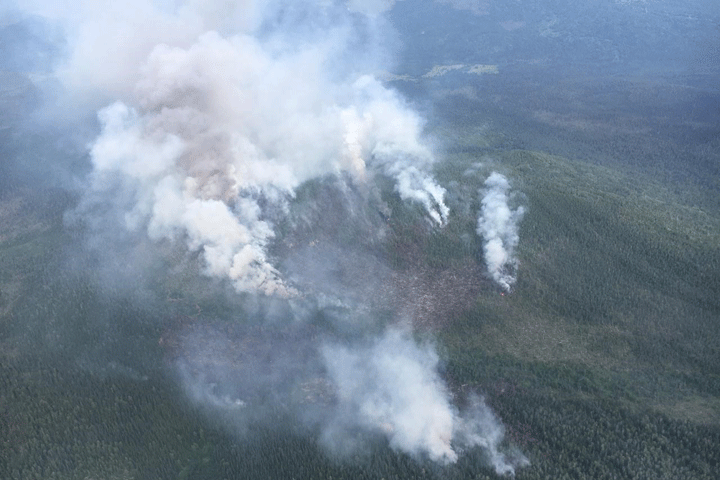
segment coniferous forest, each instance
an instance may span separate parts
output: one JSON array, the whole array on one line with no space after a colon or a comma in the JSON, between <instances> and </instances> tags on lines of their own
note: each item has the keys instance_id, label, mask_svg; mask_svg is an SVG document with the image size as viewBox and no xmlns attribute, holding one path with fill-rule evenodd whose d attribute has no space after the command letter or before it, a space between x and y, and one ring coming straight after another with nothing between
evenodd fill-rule
<instances>
[{"instance_id":1,"label":"coniferous forest","mask_svg":"<svg viewBox=\"0 0 720 480\"><path fill-rule=\"evenodd\" d=\"M350 181L350 173L331 170L294 185L286 203L274 205L272 194L245 191L272 230L260 243L268 264L297 291L289 296L252 294L210 274L202 250L187 239L194 234L117 236L106 225L125 222L137 211L108 210L118 218L100 217L85 192L93 177L90 147L77 141L87 134L37 120L52 80L50 71L30 73L29 54L56 56L63 49L34 23L0 22L0 52L27 52L0 60L0 478L9 480L252 479L715 479L720 466L720 100L714 67L705 57L680 70L682 55L668 47L679 30L701 20L663 8L646 18L647 2L616 1L607 16L551 14L562 2L534 5L524 19L515 19L509 6L483 2L397 2L391 12L401 53L392 73L377 78L423 118L422 133L435 157L429 176L443 188L449 215L438 227L423 204L403 197L394 165L368 169L368 183ZM430 450L408 448L395 436L400 424L351 422L368 407L345 399L328 357L360 358L358 370L370 372L353 393L381 381L383 369L373 370L380 336L391 324L405 327L397 348L423 360L457 421L481 398L501 431L482 430L477 443L450 439L457 461L437 461ZM487 249L489 230L480 226L492 175L507 179L507 213L517 221L516 242L507 268L494 277ZM512 465L515 473L501 474L495 453ZM673 59L673 69L664 66L659 46ZM687 41L700 46L705 38L696 33ZM119 194L110 204L125 205L129 199ZM641 66L644 48L655 52Z\"/></svg>"}]
</instances>

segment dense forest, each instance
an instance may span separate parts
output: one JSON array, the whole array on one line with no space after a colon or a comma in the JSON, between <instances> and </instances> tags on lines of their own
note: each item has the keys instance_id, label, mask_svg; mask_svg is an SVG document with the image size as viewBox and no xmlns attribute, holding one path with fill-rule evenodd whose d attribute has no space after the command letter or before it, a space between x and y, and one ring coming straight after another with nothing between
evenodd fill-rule
<instances>
[{"instance_id":1,"label":"dense forest","mask_svg":"<svg viewBox=\"0 0 720 480\"><path fill-rule=\"evenodd\" d=\"M639 174L631 182L626 171L526 150L494 149L488 137L476 149L450 153L436 174L450 188L455 215L443 230L428 230L421 210L395 201L391 187L383 193L393 210L389 237L373 246L375 255L389 262L398 273L423 271L428 278L440 278L469 264L482 265L481 240L473 235L478 190L487 171L500 168L510 176L529 212L523 220L518 283L511 294L504 295L483 278L436 321L418 327L439 339L443 374L459 404L471 393L480 393L505 425L505 451L522 450L531 464L517 471L516 478L713 478L718 465L719 305L717 299L720 219L713 212L679 202L665 186ZM63 245L70 240L62 225L62 212L69 199L55 192L31 202L21 188L2 199L8 228L2 244L2 462L2 478L496 478L481 449L465 452L455 465L441 466L391 450L382 438L370 438L367 449L350 458L334 459L313 439L319 433L294 424L286 411L275 412L277 423L254 425L239 436L209 421L179 391L168 368L168 349L160 344L168 324L179 316L190 319L199 311L228 311L190 292L181 300L169 298L151 311L121 299L111 300L80 274L65 270ZM298 197L318 195L318 187L310 187ZM95 353L110 361L85 360Z\"/></svg>"},{"instance_id":2,"label":"dense forest","mask_svg":"<svg viewBox=\"0 0 720 480\"><path fill-rule=\"evenodd\" d=\"M119 31L137 33L127 44L106 37L94 9L45 21L35 11L0 12L0 480L431 479L715 479L720 467L720 96L717 89L717 14L702 0L681 2L514 2L419 0L391 2L298 2L261 20L255 28L231 24L246 15L238 2L219 2L236 9L226 17L209 7L194 13L218 22L218 34L176 15L165 24L120 15ZM269 146L256 160L258 182L239 194L235 163L199 163L186 184L221 178L222 193L188 187L185 198L223 206L240 237L230 254L250 245L250 273L267 273L289 289L275 296L235 287L243 275L210 275L203 242L176 224L154 236L137 226L150 221L151 202L129 186L144 183L153 194L168 183L121 166L98 174L93 149L108 131L124 133L108 150L128 144L150 146L144 160L176 154L184 161L207 150L223 159ZM333 425L336 413L360 416L365 405L345 399L325 357L343 355L370 393L384 372L372 365L381 335L400 324L404 332L389 349L406 350L407 367L420 365L433 391L447 409L458 431L477 405L500 431L463 443L455 430L440 436L453 453L433 459L427 446L405 448L385 416ZM502 283L491 269L481 218L491 177L505 180L506 214L518 223ZM124 75L121 61L104 65L106 50L165 80L115 123L96 119L97 109L154 85L155 77ZM67 54L100 83L88 87L53 62ZM361 174L305 155L320 151L354 158ZM232 119L252 133L235 145L222 132ZM360 137L380 124L379 144L390 152L362 147ZM74 56L72 40L60 40L62 27L89 35ZM151 131L176 106L177 131ZM183 158L176 140L184 135L197 149ZM335 448L328 424L340 431L349 448ZM415 392L407 378L390 376L390 384ZM242 118L237 114L257 98L265 102ZM515 471L504 476L496 466L498 457ZM403 197L400 182L423 187ZM409 140L398 149L394 137L409 132ZM132 156L137 171L154 169ZM328 30L340 46L327 46Z\"/></svg>"}]
</instances>

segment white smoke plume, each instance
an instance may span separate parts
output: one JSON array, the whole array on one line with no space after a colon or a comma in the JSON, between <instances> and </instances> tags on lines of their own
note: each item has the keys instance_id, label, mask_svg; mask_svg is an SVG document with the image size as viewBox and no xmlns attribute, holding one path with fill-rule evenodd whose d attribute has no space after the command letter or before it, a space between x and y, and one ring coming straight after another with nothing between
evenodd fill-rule
<instances>
[{"instance_id":1,"label":"white smoke plume","mask_svg":"<svg viewBox=\"0 0 720 480\"><path fill-rule=\"evenodd\" d=\"M421 347L415 344L406 332L391 329L382 337L363 348L350 348L340 345L326 345L322 352L330 377L337 390L338 416L335 421L339 423L340 432L331 428L327 441L331 446L344 443L337 438L346 430L350 430L347 423L387 436L392 447L411 454L426 454L430 459L444 463L457 461L457 454L452 446L453 432L456 425L456 414L450 402L448 393L437 371L438 357L430 346Z\"/></svg>"},{"instance_id":2,"label":"white smoke plume","mask_svg":"<svg viewBox=\"0 0 720 480\"><path fill-rule=\"evenodd\" d=\"M401 198L422 204L436 224L446 223L448 210L443 201L444 191L429 175L434 155L421 140L422 120L396 94L371 77L347 68L330 69L327 65L345 62L343 47L350 39L343 23L323 35L295 38L284 30L276 35L256 32L263 10L250 2L234 8L247 8L252 21L243 22L240 33L225 34L215 7L187 2L168 12L145 2L134 15L126 4L116 17L100 12L96 6L113 2L90 2L70 19L77 29L73 52L59 73L73 91L102 91L104 96L119 99L99 112L102 131L90 148L94 173L78 214L82 217L99 214L121 216L126 230L143 233L152 240L184 241L191 252L201 253L207 275L230 280L238 291L286 296L294 294L267 257L267 246L275 234L263 205L281 209L302 182L325 175L346 173L357 183L369 182L376 172L395 177ZM105 48L111 62L100 62L96 56ZM307 4L321 13L332 7ZM86 10L97 17L76 18ZM127 43L112 36L127 36ZM117 197L128 200L119 206Z\"/></svg>"},{"instance_id":3,"label":"white smoke plume","mask_svg":"<svg viewBox=\"0 0 720 480\"><path fill-rule=\"evenodd\" d=\"M341 457L354 454L363 449L363 442L375 438L386 438L391 448L418 458L425 458L443 465L455 463L461 454L472 449L480 449L498 474L513 474L516 467L529 464L520 452L504 453L504 427L480 397L472 396L466 408L460 409L453 404L453 397L439 373L439 357L431 343L418 343L407 328L391 327L378 337L362 342L327 340L319 344L312 340L314 331L298 323L276 332L238 327L219 331L208 325L194 327L182 335L179 342L182 352L177 361L179 373L188 395L202 407L222 416L225 421L240 429L249 422L262 420L264 412L281 410L318 426L322 444L333 454Z\"/></svg>"},{"instance_id":4,"label":"white smoke plume","mask_svg":"<svg viewBox=\"0 0 720 480\"><path fill-rule=\"evenodd\" d=\"M506 291L510 291L516 280L516 273L518 265L518 260L515 255L515 249L519 241L518 224L524 213L524 209L521 205L513 211L509 205L509 195L510 185L507 178L495 171L485 180L485 188L476 233L484 238L484 255L489 274Z\"/></svg>"},{"instance_id":5,"label":"white smoke plume","mask_svg":"<svg viewBox=\"0 0 720 480\"><path fill-rule=\"evenodd\" d=\"M433 151L422 140L423 120L394 92L366 73L373 62L378 39L368 39L370 53L364 51L363 37L378 32L373 23L393 2L381 1L366 4L307 0L295 2L139 1L121 4L105 1L80 1L76 8L66 9L42 0L29 0L27 9L58 21L69 31L68 56L56 71L76 109L99 107L99 135L88 144L92 170L72 219L81 219L93 246L121 266L144 256L121 256L111 240L116 233L138 244L179 245L200 258L204 275L230 282L237 291L293 299L282 304L315 314L310 295L289 284L267 252L276 234L273 221L290 209L296 191L304 182L328 176L343 176L358 185L369 184L379 174L393 178L400 198L423 206L431 220L442 227L450 214L444 202L445 190L432 179ZM328 443L334 438L351 439L353 430L386 437L393 448L445 464L455 462L463 449L479 445L488 451L498 472L513 471L496 450L503 436L486 420L463 419L438 371L438 357L431 345L418 345L407 331L392 329L367 345L340 338L338 325L352 316L339 313L329 333L317 334L311 321L288 314L282 328L268 321L254 331L238 319L233 333L198 322L196 328L178 340L174 331L165 342L189 397L210 409L238 419L249 412L261 419L263 405L291 410L301 418L313 415ZM309 391L315 400L297 400ZM237 317L265 320L244 312ZM360 35L353 28L369 24Z\"/></svg>"},{"instance_id":6,"label":"white smoke plume","mask_svg":"<svg viewBox=\"0 0 720 480\"><path fill-rule=\"evenodd\" d=\"M439 357L431 344L417 344L407 330L391 328L372 343L361 348L338 345L325 345L322 350L323 359L336 392L336 410L331 422L325 429L325 441L332 448L342 448L351 432L358 428L387 437L391 447L415 456L424 456L442 464L455 463L462 451L476 447L482 448L496 472L500 474L514 474L515 467L527 464L526 458L520 454L511 458L500 452L499 447L504 438L504 428L481 399L473 398L467 411L461 412L452 403L452 397L438 372Z\"/></svg>"}]
</instances>

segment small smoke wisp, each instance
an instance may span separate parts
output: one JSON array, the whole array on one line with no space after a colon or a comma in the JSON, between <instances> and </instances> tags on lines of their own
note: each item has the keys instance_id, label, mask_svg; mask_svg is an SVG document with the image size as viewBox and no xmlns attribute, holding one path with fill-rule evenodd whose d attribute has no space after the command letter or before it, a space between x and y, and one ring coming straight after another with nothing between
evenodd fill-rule
<instances>
[{"instance_id":1,"label":"small smoke wisp","mask_svg":"<svg viewBox=\"0 0 720 480\"><path fill-rule=\"evenodd\" d=\"M510 291L516 280L516 274L519 262L515 255L515 250L519 242L518 225L524 213L524 209L521 205L514 210L509 206L509 195L510 185L506 177L494 171L485 181L484 195L481 202L481 208L477 226L477 234L484 239L484 255L489 274L505 291Z\"/></svg>"},{"instance_id":2,"label":"small smoke wisp","mask_svg":"<svg viewBox=\"0 0 720 480\"><path fill-rule=\"evenodd\" d=\"M466 448L482 448L494 470L501 475L514 475L516 468L530 465L530 461L519 450L514 449L510 452L503 452L498 448L505 436L505 430L502 424L480 396L472 395L468 407L462 414L456 434L459 443Z\"/></svg>"}]
</instances>

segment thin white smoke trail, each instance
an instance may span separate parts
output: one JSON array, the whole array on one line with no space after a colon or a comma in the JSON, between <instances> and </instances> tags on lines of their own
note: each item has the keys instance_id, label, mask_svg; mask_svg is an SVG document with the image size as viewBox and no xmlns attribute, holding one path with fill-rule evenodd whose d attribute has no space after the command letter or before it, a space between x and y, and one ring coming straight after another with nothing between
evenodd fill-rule
<instances>
[{"instance_id":1,"label":"thin white smoke trail","mask_svg":"<svg viewBox=\"0 0 720 480\"><path fill-rule=\"evenodd\" d=\"M507 178L494 171L485 181L485 186L477 228L477 232L484 240L484 255L489 274L506 291L510 291L516 280L516 274L519 261L514 253L519 241L518 224L524 213L524 209L521 205L514 210L509 206L509 195L510 185Z\"/></svg>"}]
</instances>

